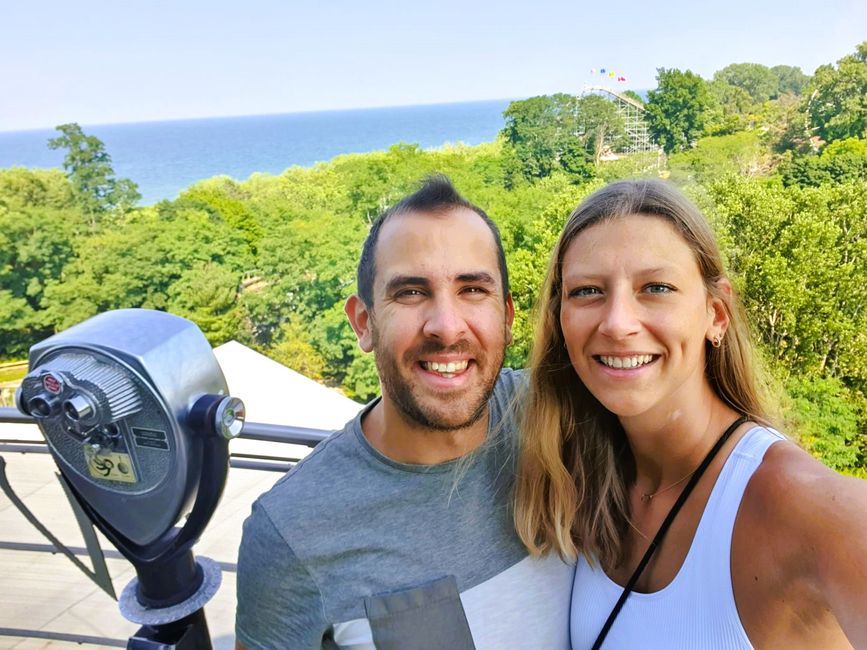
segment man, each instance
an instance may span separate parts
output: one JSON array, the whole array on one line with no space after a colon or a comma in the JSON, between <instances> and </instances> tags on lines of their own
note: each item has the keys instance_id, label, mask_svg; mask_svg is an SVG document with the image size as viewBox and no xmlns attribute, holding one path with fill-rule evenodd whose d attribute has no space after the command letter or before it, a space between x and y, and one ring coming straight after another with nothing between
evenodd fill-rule
<instances>
[{"instance_id":1,"label":"man","mask_svg":"<svg viewBox=\"0 0 867 650\"><path fill-rule=\"evenodd\" d=\"M510 339L513 307L499 232L486 214L460 197L445 177L435 177L384 214L371 226L358 269L358 294L349 298L345 310L363 350L374 354L383 394L342 430L329 437L257 501L245 526L238 567L237 646L252 648L442 649L568 648L568 607L573 569L558 558L530 559L513 530L510 502L514 470L514 424L507 408L521 377L500 367Z\"/></svg>"}]
</instances>

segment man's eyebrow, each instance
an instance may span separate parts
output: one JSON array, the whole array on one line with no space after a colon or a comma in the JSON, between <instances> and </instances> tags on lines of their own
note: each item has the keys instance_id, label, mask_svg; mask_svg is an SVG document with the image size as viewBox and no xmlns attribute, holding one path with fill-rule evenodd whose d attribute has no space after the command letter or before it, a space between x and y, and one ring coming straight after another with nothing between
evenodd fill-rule
<instances>
[{"instance_id":1,"label":"man's eyebrow","mask_svg":"<svg viewBox=\"0 0 867 650\"><path fill-rule=\"evenodd\" d=\"M462 273L456 276L456 281L463 283L471 283L495 285L496 281L492 275L483 271L478 272L472 272Z\"/></svg>"},{"instance_id":2,"label":"man's eyebrow","mask_svg":"<svg viewBox=\"0 0 867 650\"><path fill-rule=\"evenodd\" d=\"M417 286L426 288L430 286L430 281L426 278L422 276L398 275L391 278L387 283L385 289L387 294L392 292L399 288L407 286Z\"/></svg>"}]
</instances>

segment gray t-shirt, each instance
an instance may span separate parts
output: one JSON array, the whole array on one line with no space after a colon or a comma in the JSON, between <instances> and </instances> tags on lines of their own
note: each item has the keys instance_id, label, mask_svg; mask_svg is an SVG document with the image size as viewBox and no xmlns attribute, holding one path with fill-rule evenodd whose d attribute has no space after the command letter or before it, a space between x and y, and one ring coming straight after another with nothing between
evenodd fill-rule
<instances>
[{"instance_id":1,"label":"gray t-shirt","mask_svg":"<svg viewBox=\"0 0 867 650\"><path fill-rule=\"evenodd\" d=\"M409 465L396 462L377 452L362 434L361 419L370 407L319 446L258 499L245 525L238 563L237 639L249 648L425 650L431 649L568 649L568 612L573 568L556 557L530 559L514 531L510 507L515 458L515 427L508 404L523 381L519 373L503 370L491 398L488 438L470 457L436 465Z\"/></svg>"}]
</instances>

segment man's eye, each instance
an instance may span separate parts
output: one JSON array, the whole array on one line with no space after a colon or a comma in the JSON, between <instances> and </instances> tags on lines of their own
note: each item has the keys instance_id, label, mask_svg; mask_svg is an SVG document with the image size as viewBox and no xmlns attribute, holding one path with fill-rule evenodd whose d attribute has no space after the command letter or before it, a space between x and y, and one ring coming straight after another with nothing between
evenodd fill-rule
<instances>
[{"instance_id":1,"label":"man's eye","mask_svg":"<svg viewBox=\"0 0 867 650\"><path fill-rule=\"evenodd\" d=\"M663 294L670 293L676 291L676 289L670 285L665 284L661 283L652 283L644 287L645 292L652 294Z\"/></svg>"},{"instance_id":2,"label":"man's eye","mask_svg":"<svg viewBox=\"0 0 867 650\"><path fill-rule=\"evenodd\" d=\"M483 287L475 286L472 286L463 288L463 293L473 294L480 295L487 294L488 290Z\"/></svg>"},{"instance_id":3,"label":"man's eye","mask_svg":"<svg viewBox=\"0 0 867 650\"><path fill-rule=\"evenodd\" d=\"M585 297L589 296L600 295L601 291L599 288L591 286L580 286L582 287L577 287L569 291L569 297Z\"/></svg>"},{"instance_id":4,"label":"man's eye","mask_svg":"<svg viewBox=\"0 0 867 650\"><path fill-rule=\"evenodd\" d=\"M395 294L395 299L410 299L419 297L424 295L422 290L418 289L414 289L410 288L401 290Z\"/></svg>"}]
</instances>

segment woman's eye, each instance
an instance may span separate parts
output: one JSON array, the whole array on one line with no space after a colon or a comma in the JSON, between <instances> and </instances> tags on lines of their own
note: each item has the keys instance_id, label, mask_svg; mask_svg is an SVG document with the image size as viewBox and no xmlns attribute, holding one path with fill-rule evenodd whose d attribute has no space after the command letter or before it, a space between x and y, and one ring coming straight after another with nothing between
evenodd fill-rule
<instances>
[{"instance_id":1,"label":"woman's eye","mask_svg":"<svg viewBox=\"0 0 867 650\"><path fill-rule=\"evenodd\" d=\"M581 287L577 287L571 290L568 295L571 297L584 297L596 295L600 294L601 292L597 287L589 286L583 286Z\"/></svg>"},{"instance_id":2,"label":"woman's eye","mask_svg":"<svg viewBox=\"0 0 867 650\"><path fill-rule=\"evenodd\" d=\"M662 294L674 292L675 288L669 285L665 284L657 283L653 283L655 284L650 284L645 287L645 292L652 294Z\"/></svg>"}]
</instances>

